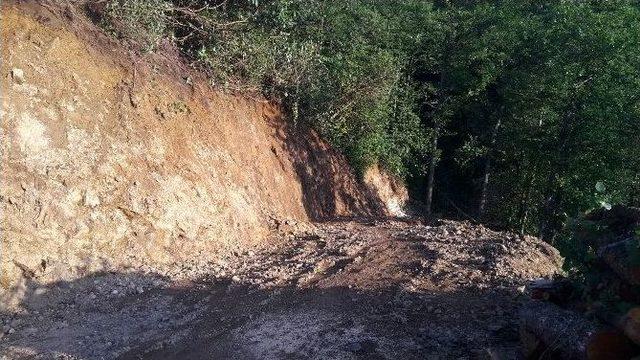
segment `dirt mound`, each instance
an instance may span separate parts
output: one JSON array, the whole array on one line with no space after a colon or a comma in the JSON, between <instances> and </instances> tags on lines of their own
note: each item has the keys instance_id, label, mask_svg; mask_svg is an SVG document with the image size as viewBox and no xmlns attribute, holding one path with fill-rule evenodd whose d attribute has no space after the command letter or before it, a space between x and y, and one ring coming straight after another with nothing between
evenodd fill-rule
<instances>
[{"instance_id":1,"label":"dirt mound","mask_svg":"<svg viewBox=\"0 0 640 360\"><path fill-rule=\"evenodd\" d=\"M32 282L21 312L3 317L6 327L14 329L0 344L0 350L14 358L31 355L64 354L70 358L177 358L280 359L284 358L333 359L359 359L488 358L492 354L515 359L518 350L517 309L522 299L522 288L531 278L550 277L557 273L560 259L556 251L534 238L521 239L513 234L495 232L466 223L450 222L429 226L409 221L332 222L286 234L287 240L278 248L228 256L216 262L193 261L163 269L143 268L131 273L98 273L79 280L44 286Z\"/></svg>"},{"instance_id":2,"label":"dirt mound","mask_svg":"<svg viewBox=\"0 0 640 360\"><path fill-rule=\"evenodd\" d=\"M1 114L2 185L0 196L2 219L2 254L0 291L24 291L24 278L37 277L39 281L69 279L102 270L115 270L150 263L180 262L193 257L215 259L219 254L267 245L267 238L278 224L286 220L303 221L343 216L385 214L383 204L371 190L356 180L344 158L310 130L292 129L282 118L277 108L263 101L222 94L210 88L197 72L190 70L166 43L158 53L143 56L132 54L108 38L74 7L10 1L2 4L2 101Z\"/></svg>"}]
</instances>

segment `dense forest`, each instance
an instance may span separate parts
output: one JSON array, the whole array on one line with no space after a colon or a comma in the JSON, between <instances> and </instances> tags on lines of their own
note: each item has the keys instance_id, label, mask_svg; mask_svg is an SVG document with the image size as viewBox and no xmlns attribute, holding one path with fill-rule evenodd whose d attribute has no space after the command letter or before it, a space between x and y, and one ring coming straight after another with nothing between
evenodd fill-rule
<instances>
[{"instance_id":1,"label":"dense forest","mask_svg":"<svg viewBox=\"0 0 640 360\"><path fill-rule=\"evenodd\" d=\"M640 5L639 1L536 0L504 1L408 0L400 2L365 0L216 0L111 0L90 8L112 34L136 43L142 51L153 51L162 39L170 38L196 67L208 72L212 85L234 91L257 93L282 104L294 126L313 126L347 156L359 173L376 162L405 179L426 213L448 213L542 237L551 243L569 219L585 211L615 204L640 205Z\"/></svg>"}]
</instances>

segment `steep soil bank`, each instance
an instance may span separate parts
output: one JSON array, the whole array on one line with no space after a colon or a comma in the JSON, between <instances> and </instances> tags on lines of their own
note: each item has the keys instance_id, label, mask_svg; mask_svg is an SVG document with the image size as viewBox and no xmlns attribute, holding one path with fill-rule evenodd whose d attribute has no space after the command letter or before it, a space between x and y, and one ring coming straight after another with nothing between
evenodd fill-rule
<instances>
[{"instance_id":1,"label":"steep soil bank","mask_svg":"<svg viewBox=\"0 0 640 360\"><path fill-rule=\"evenodd\" d=\"M377 198L381 200L387 213L392 216L401 217L408 216L407 211L409 207L409 196L408 191L403 182L396 177L389 174L378 166L372 166L364 175L363 181L370 188Z\"/></svg>"},{"instance_id":2,"label":"steep soil bank","mask_svg":"<svg viewBox=\"0 0 640 360\"><path fill-rule=\"evenodd\" d=\"M266 239L273 230L292 222L326 219L337 216L384 215L384 207L378 197L354 178L346 161L312 131L290 129L273 105L213 91L197 73L189 69L166 43L156 55L134 56L104 35L75 8L9 1L2 4L1 126L2 184L0 191L2 243L0 291L13 293L25 290L24 283L32 277L42 281L80 277L96 271L122 269L143 264L180 262L190 258L215 259L219 254L267 245Z\"/></svg>"}]
</instances>

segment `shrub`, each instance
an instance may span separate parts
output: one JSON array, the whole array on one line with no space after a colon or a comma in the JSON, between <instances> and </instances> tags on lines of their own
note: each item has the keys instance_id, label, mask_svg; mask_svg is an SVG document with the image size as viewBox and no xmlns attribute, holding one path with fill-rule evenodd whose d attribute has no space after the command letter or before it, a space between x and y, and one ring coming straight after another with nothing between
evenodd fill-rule
<instances>
[{"instance_id":1,"label":"shrub","mask_svg":"<svg viewBox=\"0 0 640 360\"><path fill-rule=\"evenodd\" d=\"M407 72L407 54L399 49L417 41L413 34L419 27L420 17L413 15L408 19L394 8L367 1L321 1L273 0L261 2L252 1L158 0L108 0L103 19L106 28L120 37L136 41L147 50L152 50L163 36L172 33L177 44L192 61L207 69L214 85L233 90L260 92L268 98L279 101L295 125L303 122L317 129L338 148L346 154L357 171L362 174L372 164L379 162L395 173L406 175L408 166L419 169L414 160L424 158L426 130L419 116L419 96Z\"/></svg>"},{"instance_id":2,"label":"shrub","mask_svg":"<svg viewBox=\"0 0 640 360\"><path fill-rule=\"evenodd\" d=\"M148 50L169 33L186 56L210 73L214 85L234 90L258 92L281 103L296 125L303 122L314 127L346 155L360 174L376 161L388 169L411 180L418 191L424 192L425 178L435 178L435 205L447 209L453 195L460 208L494 224L544 236L549 242L568 218L600 202L639 204L640 169L639 152L640 110L636 89L640 85L639 60L634 46L640 41L638 1L622 0L609 4L579 1L542 2L442 1L411 0L394 2L368 0L92 0L108 3L104 22L119 36L137 40ZM598 181L607 185L607 198L590 190Z\"/></svg>"},{"instance_id":3,"label":"shrub","mask_svg":"<svg viewBox=\"0 0 640 360\"><path fill-rule=\"evenodd\" d=\"M107 2L104 13L103 26L109 31L120 37L137 43L145 50L149 51L155 48L159 42L167 33L169 26L169 12L172 6L169 2L162 0L113 0Z\"/></svg>"}]
</instances>

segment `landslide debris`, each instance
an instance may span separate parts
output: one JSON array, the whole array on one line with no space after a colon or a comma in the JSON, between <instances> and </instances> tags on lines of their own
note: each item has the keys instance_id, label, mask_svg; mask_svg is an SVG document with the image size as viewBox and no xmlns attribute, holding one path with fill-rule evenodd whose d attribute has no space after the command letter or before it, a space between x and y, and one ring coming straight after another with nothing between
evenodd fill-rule
<instances>
[{"instance_id":1,"label":"landslide debris","mask_svg":"<svg viewBox=\"0 0 640 360\"><path fill-rule=\"evenodd\" d=\"M561 260L555 250L535 238L494 231L465 222L447 221L426 225L416 220L361 220L328 222L311 225L289 221L278 229L280 240L274 248L232 254L217 261L193 261L160 268L145 267L125 272L96 273L76 281L43 286L33 282L19 312L2 315L6 330L0 345L0 353L11 358L48 358L59 355L65 358L218 358L253 359L309 358L357 359L488 358L497 354L517 356L519 349L516 314L522 298L521 289L533 278L550 277L559 271Z\"/></svg>"}]
</instances>

